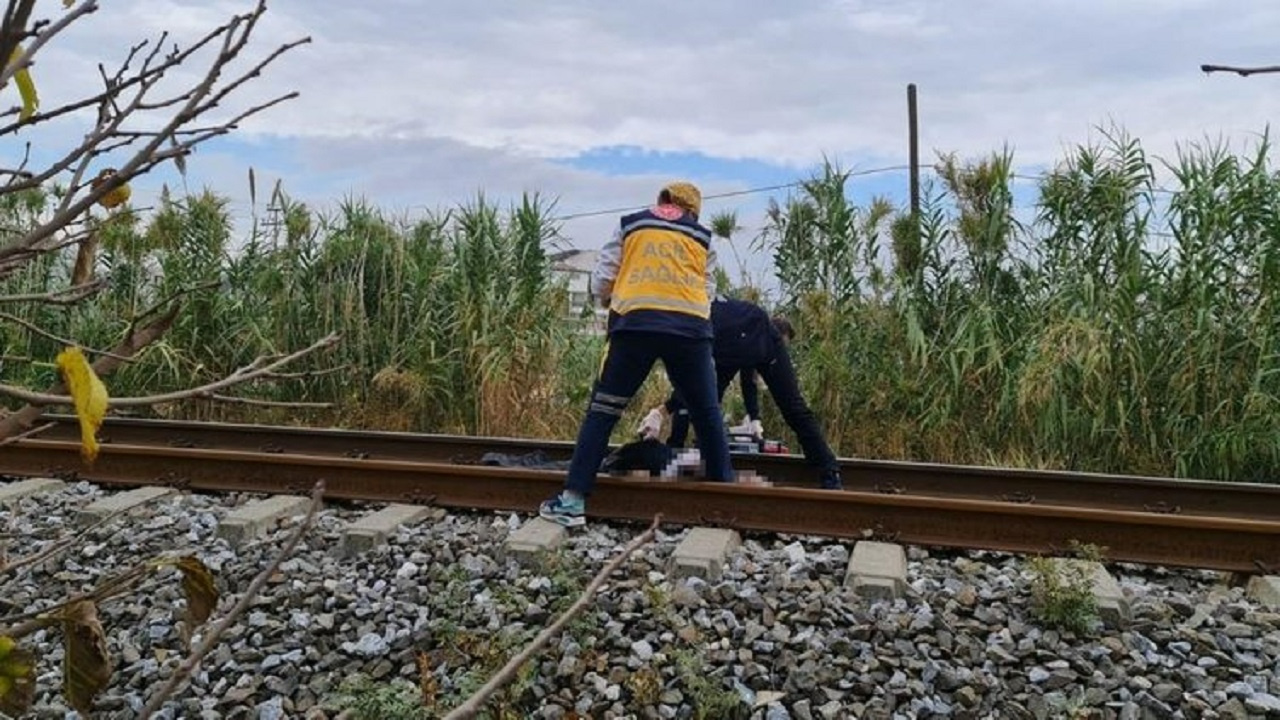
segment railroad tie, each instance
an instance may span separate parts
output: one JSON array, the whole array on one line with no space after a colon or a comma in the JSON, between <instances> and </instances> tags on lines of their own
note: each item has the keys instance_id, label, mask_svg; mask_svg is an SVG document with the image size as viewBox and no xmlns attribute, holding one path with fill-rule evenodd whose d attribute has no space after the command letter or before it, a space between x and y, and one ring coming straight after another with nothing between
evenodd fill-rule
<instances>
[{"instance_id":1,"label":"railroad tie","mask_svg":"<svg viewBox=\"0 0 1280 720\"><path fill-rule=\"evenodd\" d=\"M163 486L143 486L124 492L104 496L81 508L77 514L77 522L83 526L90 525L101 520L114 513L125 512L174 492L171 488Z\"/></svg>"},{"instance_id":2,"label":"railroad tie","mask_svg":"<svg viewBox=\"0 0 1280 720\"><path fill-rule=\"evenodd\" d=\"M348 525L344 530L340 546L340 552L343 557L350 557L375 550L385 542L388 536L396 532L401 526L414 524L428 518L438 520L446 514L443 509L421 505L399 504L390 504L371 514L364 516Z\"/></svg>"},{"instance_id":3,"label":"railroad tie","mask_svg":"<svg viewBox=\"0 0 1280 720\"><path fill-rule=\"evenodd\" d=\"M1251 578L1247 587L1247 592L1250 598L1260 604L1273 609L1280 609L1280 576L1268 575L1264 576L1260 575Z\"/></svg>"},{"instance_id":4,"label":"railroad tie","mask_svg":"<svg viewBox=\"0 0 1280 720\"><path fill-rule=\"evenodd\" d=\"M533 517L509 535L505 543L506 552L519 562L524 563L534 559L544 553L555 551L563 542L567 535L566 527L539 517Z\"/></svg>"},{"instance_id":5,"label":"railroad tie","mask_svg":"<svg viewBox=\"0 0 1280 720\"><path fill-rule=\"evenodd\" d=\"M860 596L872 600L896 599L902 596L907 586L907 564L905 551L902 545L875 541L859 541L854 546L846 571L845 586Z\"/></svg>"},{"instance_id":6,"label":"railroad tie","mask_svg":"<svg viewBox=\"0 0 1280 720\"><path fill-rule=\"evenodd\" d=\"M740 537L736 531L718 528L694 527L677 546L670 557L669 566L669 574L674 578L695 576L712 582L722 579L724 563L730 552L740 546Z\"/></svg>"},{"instance_id":7,"label":"railroad tie","mask_svg":"<svg viewBox=\"0 0 1280 720\"><path fill-rule=\"evenodd\" d=\"M0 505L16 501L23 498L38 494L57 491L65 487L65 483L55 478L30 478L19 481L6 483L0 486Z\"/></svg>"},{"instance_id":8,"label":"railroad tie","mask_svg":"<svg viewBox=\"0 0 1280 720\"><path fill-rule=\"evenodd\" d=\"M218 535L234 546L263 535L281 519L306 514L311 501L308 497L289 495L275 495L237 507L229 513L219 522Z\"/></svg>"}]
</instances>

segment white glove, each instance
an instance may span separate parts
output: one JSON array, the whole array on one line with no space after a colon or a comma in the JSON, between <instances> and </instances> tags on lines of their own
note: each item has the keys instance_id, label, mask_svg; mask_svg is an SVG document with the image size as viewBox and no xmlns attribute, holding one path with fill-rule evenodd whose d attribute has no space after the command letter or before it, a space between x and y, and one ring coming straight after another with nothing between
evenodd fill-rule
<instances>
[{"instance_id":1,"label":"white glove","mask_svg":"<svg viewBox=\"0 0 1280 720\"><path fill-rule=\"evenodd\" d=\"M655 407L649 411L640 424L637 430L638 434L644 439L656 439L661 432L663 424L663 414L661 409Z\"/></svg>"},{"instance_id":2,"label":"white glove","mask_svg":"<svg viewBox=\"0 0 1280 720\"><path fill-rule=\"evenodd\" d=\"M763 439L764 431L761 421L758 419L752 419L748 425L748 428L751 435L757 439Z\"/></svg>"}]
</instances>

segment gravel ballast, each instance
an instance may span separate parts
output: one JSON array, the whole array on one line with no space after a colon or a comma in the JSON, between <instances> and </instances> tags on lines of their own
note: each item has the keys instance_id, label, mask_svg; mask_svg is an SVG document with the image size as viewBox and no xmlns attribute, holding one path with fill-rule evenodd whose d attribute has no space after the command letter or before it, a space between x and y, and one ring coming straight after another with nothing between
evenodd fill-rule
<instances>
[{"instance_id":1,"label":"gravel ballast","mask_svg":"<svg viewBox=\"0 0 1280 720\"><path fill-rule=\"evenodd\" d=\"M512 718L919 718L1280 718L1280 616L1248 600L1243 588L1223 586L1217 573L1109 565L1131 603L1134 621L1122 629L1095 627L1080 635L1045 627L1032 610L1030 563L1022 556L908 550L908 593L901 599L869 602L843 586L851 542L751 534L730 555L721 581L667 578L667 559L688 528L663 530L612 577L589 610L536 659L490 710ZM436 698L440 716L574 600L583 585L643 527L593 524L572 533L558 552L524 566L505 556L502 541L527 518L513 514L453 513L402 529L377 550L345 560L338 553L345 525L378 508L330 506L249 611L228 633L162 715L173 718L335 718L341 693L364 679L385 696ZM218 518L249 497L177 494L107 524L44 566L3 576L11 614L92 587L98 580L160 553L193 552L212 567L223 595L215 621L274 554L295 525L287 522L263 539L237 548L217 537ZM133 717L186 652L178 575L166 569L145 590L108 602L101 610L116 674L96 705L102 717ZM75 482L56 492L25 498L0 511L7 528L7 557L18 559L73 531L76 510L109 490ZM51 628L26 638L40 660L35 717L72 717L61 697L62 636Z\"/></svg>"}]
</instances>

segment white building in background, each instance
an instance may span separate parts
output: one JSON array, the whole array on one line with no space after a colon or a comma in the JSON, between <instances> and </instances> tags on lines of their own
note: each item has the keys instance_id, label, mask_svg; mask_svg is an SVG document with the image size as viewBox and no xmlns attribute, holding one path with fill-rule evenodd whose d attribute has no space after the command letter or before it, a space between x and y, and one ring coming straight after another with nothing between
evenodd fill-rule
<instances>
[{"instance_id":1,"label":"white building in background","mask_svg":"<svg viewBox=\"0 0 1280 720\"><path fill-rule=\"evenodd\" d=\"M588 310L594 315L592 330L603 334L607 318L607 311L594 304L590 294L590 278L596 264L599 252L595 250L571 249L553 253L548 256L553 278L567 280L569 297L566 313L569 318L581 319Z\"/></svg>"}]
</instances>

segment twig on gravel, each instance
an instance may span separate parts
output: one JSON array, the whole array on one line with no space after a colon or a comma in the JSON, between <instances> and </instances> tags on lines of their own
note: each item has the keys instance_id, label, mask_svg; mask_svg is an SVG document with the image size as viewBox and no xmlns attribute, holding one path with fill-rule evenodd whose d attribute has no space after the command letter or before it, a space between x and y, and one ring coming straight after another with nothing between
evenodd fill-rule
<instances>
[{"instance_id":1,"label":"twig on gravel","mask_svg":"<svg viewBox=\"0 0 1280 720\"><path fill-rule=\"evenodd\" d=\"M15 573L20 569L36 565L49 560L57 554L64 551L85 539L91 534L123 515L148 507L151 503L171 497L176 491L171 489L164 493L148 498L138 505L114 510L91 524L78 529L67 536L52 543L38 552L20 558L0 568L0 576ZM0 580L0 588L3 588L18 578L15 574L14 578Z\"/></svg>"},{"instance_id":2,"label":"twig on gravel","mask_svg":"<svg viewBox=\"0 0 1280 720\"><path fill-rule=\"evenodd\" d=\"M202 638L200 644L192 650L167 681L151 698L138 715L139 720L148 720L173 695L179 685L193 672L205 655L209 653L227 629L239 619L257 597L271 576L275 574L280 566L292 553L305 534L309 531L322 504L324 481L320 480L314 486L308 511L304 519L270 563L255 577L231 611L224 617Z\"/></svg>"},{"instance_id":3,"label":"twig on gravel","mask_svg":"<svg viewBox=\"0 0 1280 720\"><path fill-rule=\"evenodd\" d=\"M115 576L105 579L91 590L74 595L51 606L0 619L0 623L16 622L12 625L0 626L0 635L15 639L24 637L40 629L59 622L62 613L84 601L97 605L133 590L141 580L154 570L152 563L142 562Z\"/></svg>"},{"instance_id":4,"label":"twig on gravel","mask_svg":"<svg viewBox=\"0 0 1280 720\"><path fill-rule=\"evenodd\" d=\"M612 573L638 549L652 540L655 535L661 519L661 514L655 516L648 529L625 546L622 552L605 566L592 580L572 605L552 624L539 633L523 650L510 660L487 682L464 702L445 716L443 720L469 720L475 717L492 695L515 678L521 666L527 662L551 640L577 615L591 602L596 592Z\"/></svg>"}]
</instances>

